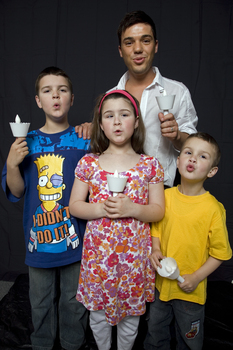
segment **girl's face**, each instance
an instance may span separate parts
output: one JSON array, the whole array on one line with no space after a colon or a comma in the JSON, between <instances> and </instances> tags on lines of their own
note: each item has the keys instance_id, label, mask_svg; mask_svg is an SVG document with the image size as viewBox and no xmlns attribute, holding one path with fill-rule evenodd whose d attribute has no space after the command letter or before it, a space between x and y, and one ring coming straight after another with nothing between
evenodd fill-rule
<instances>
[{"instance_id":1,"label":"girl's face","mask_svg":"<svg viewBox=\"0 0 233 350\"><path fill-rule=\"evenodd\" d=\"M102 108L102 112L101 123L100 125L106 137L109 139L110 143L121 146L131 142L131 138L135 130L138 126L138 118L139 117L135 118L135 112L131 102L122 97L116 99L114 98L110 98L103 102Z\"/></svg>"}]
</instances>

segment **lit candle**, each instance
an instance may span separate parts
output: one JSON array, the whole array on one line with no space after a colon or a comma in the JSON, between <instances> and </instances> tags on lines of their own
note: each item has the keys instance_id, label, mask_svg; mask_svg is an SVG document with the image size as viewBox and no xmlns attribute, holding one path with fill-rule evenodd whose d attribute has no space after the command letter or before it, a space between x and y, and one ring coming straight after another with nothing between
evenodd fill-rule
<instances>
[{"instance_id":1,"label":"lit candle","mask_svg":"<svg viewBox=\"0 0 233 350\"><path fill-rule=\"evenodd\" d=\"M118 172L119 171L115 170L114 175L114 177L118 178Z\"/></svg>"},{"instance_id":2,"label":"lit candle","mask_svg":"<svg viewBox=\"0 0 233 350\"><path fill-rule=\"evenodd\" d=\"M15 118L15 123L21 123L21 120L18 114L17 114Z\"/></svg>"},{"instance_id":3,"label":"lit candle","mask_svg":"<svg viewBox=\"0 0 233 350\"><path fill-rule=\"evenodd\" d=\"M167 96L166 90L164 88L163 92L163 96Z\"/></svg>"}]
</instances>

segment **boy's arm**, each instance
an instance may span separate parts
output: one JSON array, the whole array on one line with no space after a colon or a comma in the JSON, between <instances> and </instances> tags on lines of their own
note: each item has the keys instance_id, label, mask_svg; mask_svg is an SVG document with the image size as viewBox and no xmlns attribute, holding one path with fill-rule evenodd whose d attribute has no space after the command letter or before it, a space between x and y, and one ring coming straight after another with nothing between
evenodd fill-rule
<instances>
[{"instance_id":1,"label":"boy's arm","mask_svg":"<svg viewBox=\"0 0 233 350\"><path fill-rule=\"evenodd\" d=\"M160 263L160 260L164 258L160 249L160 239L157 237L152 236L152 254L151 252L150 259L151 263L155 270L157 270L157 267L163 268L162 267Z\"/></svg>"},{"instance_id":2,"label":"boy's arm","mask_svg":"<svg viewBox=\"0 0 233 350\"><path fill-rule=\"evenodd\" d=\"M209 256L209 257L205 263L197 270L194 272L195 273L182 275L185 281L182 283L178 282L178 284L183 291L187 293L190 293L195 290L199 283L207 277L221 265L223 261L212 257L213 256Z\"/></svg>"},{"instance_id":3,"label":"boy's arm","mask_svg":"<svg viewBox=\"0 0 233 350\"><path fill-rule=\"evenodd\" d=\"M12 145L9 152L6 164L7 164L7 174L6 179L7 185L11 192L15 197L19 198L23 195L24 189L24 181L22 177L20 172L19 165L23 160L28 153L29 153L27 145L25 138L17 138L13 144Z\"/></svg>"}]
</instances>

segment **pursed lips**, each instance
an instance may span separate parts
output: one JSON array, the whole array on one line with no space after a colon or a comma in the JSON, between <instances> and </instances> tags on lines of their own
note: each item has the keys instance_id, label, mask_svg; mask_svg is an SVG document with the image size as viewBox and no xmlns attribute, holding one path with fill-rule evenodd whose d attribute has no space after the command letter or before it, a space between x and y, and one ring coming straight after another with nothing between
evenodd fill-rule
<instances>
[{"instance_id":1,"label":"pursed lips","mask_svg":"<svg viewBox=\"0 0 233 350\"><path fill-rule=\"evenodd\" d=\"M192 164L188 164L186 168L188 172L192 172L196 169L195 168Z\"/></svg>"},{"instance_id":2,"label":"pursed lips","mask_svg":"<svg viewBox=\"0 0 233 350\"><path fill-rule=\"evenodd\" d=\"M146 57L135 57L134 56L133 61L137 63L141 63L144 62L144 61Z\"/></svg>"}]
</instances>

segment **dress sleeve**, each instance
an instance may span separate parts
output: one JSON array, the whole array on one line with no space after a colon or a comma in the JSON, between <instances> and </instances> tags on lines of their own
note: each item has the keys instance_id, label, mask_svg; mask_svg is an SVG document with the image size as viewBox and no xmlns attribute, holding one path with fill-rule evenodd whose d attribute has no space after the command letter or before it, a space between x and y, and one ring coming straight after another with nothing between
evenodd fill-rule
<instances>
[{"instance_id":1,"label":"dress sleeve","mask_svg":"<svg viewBox=\"0 0 233 350\"><path fill-rule=\"evenodd\" d=\"M94 160L92 156L87 154L85 156L80 159L75 169L75 177L80 180L87 183L89 182L89 179L93 171L93 162Z\"/></svg>"},{"instance_id":2,"label":"dress sleeve","mask_svg":"<svg viewBox=\"0 0 233 350\"><path fill-rule=\"evenodd\" d=\"M152 184L156 184L161 182L164 181L164 172L163 168L161 164L156 158L152 157L151 158L151 177L149 183Z\"/></svg>"}]
</instances>

